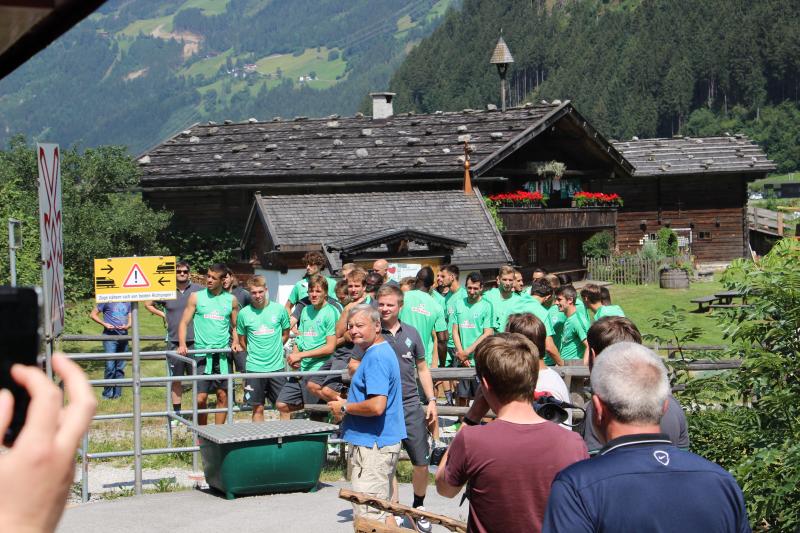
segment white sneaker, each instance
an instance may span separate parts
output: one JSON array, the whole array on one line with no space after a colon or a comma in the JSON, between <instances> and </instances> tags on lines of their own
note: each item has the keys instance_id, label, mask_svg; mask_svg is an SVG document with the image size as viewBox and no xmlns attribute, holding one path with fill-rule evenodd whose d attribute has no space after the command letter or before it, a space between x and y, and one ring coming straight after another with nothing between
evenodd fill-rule
<instances>
[{"instance_id":1,"label":"white sneaker","mask_svg":"<svg viewBox=\"0 0 800 533\"><path fill-rule=\"evenodd\" d=\"M432 525L425 517L421 517L416 520L416 525L418 530L422 533L430 533L432 530ZM421 506L414 508L421 511L425 511L424 507Z\"/></svg>"},{"instance_id":2,"label":"white sneaker","mask_svg":"<svg viewBox=\"0 0 800 533\"><path fill-rule=\"evenodd\" d=\"M395 515L394 517L397 527L403 527L405 521L404 517Z\"/></svg>"}]
</instances>

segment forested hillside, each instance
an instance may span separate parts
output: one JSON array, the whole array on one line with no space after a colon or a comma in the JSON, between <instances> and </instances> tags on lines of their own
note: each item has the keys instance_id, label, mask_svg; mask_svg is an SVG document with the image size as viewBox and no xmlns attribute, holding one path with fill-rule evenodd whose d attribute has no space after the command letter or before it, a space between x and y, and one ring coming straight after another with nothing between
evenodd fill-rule
<instances>
[{"instance_id":1,"label":"forested hillside","mask_svg":"<svg viewBox=\"0 0 800 533\"><path fill-rule=\"evenodd\" d=\"M676 134L709 135L742 130L761 143L783 172L800 169L800 38L800 11L796 2L775 0L464 0L461 11L450 13L436 31L412 51L392 79L391 89L397 92L396 108L424 112L480 107L500 101L497 71L487 62L501 31L516 61L509 71L510 104L547 99L569 99L607 136L617 138L668 136Z\"/></svg>"},{"instance_id":2,"label":"forested hillside","mask_svg":"<svg viewBox=\"0 0 800 533\"><path fill-rule=\"evenodd\" d=\"M390 76L411 48L434 29L448 8L459 0L189 0L109 0L102 8L0 83L0 146L5 146L13 135L21 133L32 139L86 146L125 144L135 154L194 122L208 120L309 116L355 112L371 90L386 90Z\"/></svg>"}]
</instances>

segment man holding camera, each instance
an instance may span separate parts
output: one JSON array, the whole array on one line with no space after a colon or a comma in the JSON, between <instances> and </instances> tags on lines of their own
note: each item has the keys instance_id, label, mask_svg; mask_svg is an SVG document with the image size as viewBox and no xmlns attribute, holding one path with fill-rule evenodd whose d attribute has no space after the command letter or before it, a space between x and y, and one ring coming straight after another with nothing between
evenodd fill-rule
<instances>
[{"instance_id":1,"label":"man holding camera","mask_svg":"<svg viewBox=\"0 0 800 533\"><path fill-rule=\"evenodd\" d=\"M517 333L500 333L481 342L475 352L476 371L486 400L497 416L497 420L484 426L464 427L456 436L442 460L436 475L437 492L446 497L455 497L467 482L470 502L468 532L506 531L540 531L552 481L560 470L588 456L586 446L576 433L566 431L538 416L531 403L538 374L538 350L531 341Z\"/></svg>"}]
</instances>

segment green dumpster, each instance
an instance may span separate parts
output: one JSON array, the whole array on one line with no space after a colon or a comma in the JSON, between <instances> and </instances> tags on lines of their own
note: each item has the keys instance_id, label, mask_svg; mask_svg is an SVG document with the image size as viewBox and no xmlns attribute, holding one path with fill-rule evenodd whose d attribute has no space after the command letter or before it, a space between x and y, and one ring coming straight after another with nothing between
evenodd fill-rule
<instances>
[{"instance_id":1,"label":"green dumpster","mask_svg":"<svg viewBox=\"0 0 800 533\"><path fill-rule=\"evenodd\" d=\"M204 426L197 428L206 481L212 487L224 493L227 499L242 495L315 490L325 460L328 435L338 428L334 425L306 420L289 420Z\"/></svg>"}]
</instances>

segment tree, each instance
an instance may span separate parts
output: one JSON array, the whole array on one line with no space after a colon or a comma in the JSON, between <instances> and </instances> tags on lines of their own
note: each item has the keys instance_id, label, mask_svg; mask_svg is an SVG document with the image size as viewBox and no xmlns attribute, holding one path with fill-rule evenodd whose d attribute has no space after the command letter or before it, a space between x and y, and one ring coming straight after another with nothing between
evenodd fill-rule
<instances>
[{"instance_id":1,"label":"tree","mask_svg":"<svg viewBox=\"0 0 800 533\"><path fill-rule=\"evenodd\" d=\"M138 255L159 255L165 252L159 240L170 222L171 214L164 211L155 211L144 204L139 194L125 192L138 184L139 174L138 166L123 147L105 146L80 152L75 148L61 151L63 231L65 288L68 299L87 297L93 290L93 258ZM22 136L13 138L7 151L0 151L0 193L4 199L0 211L3 217L23 219L24 247L17 255L20 284L40 284L38 219L37 170L35 152ZM0 255L0 282L8 278L7 257Z\"/></svg>"},{"instance_id":2,"label":"tree","mask_svg":"<svg viewBox=\"0 0 800 533\"><path fill-rule=\"evenodd\" d=\"M796 331L800 320L800 271L796 267L800 258L800 242L784 238L776 244L772 251L758 262L736 260L722 277L727 287L747 295L748 305L734 309L720 317L730 346L716 357L724 359L741 359L741 368L704 378L691 379L687 382L684 405L690 408L689 419L693 450L731 470L743 489L751 521L756 529L775 531L796 531L800 525L800 411L800 339Z\"/></svg>"}]
</instances>

